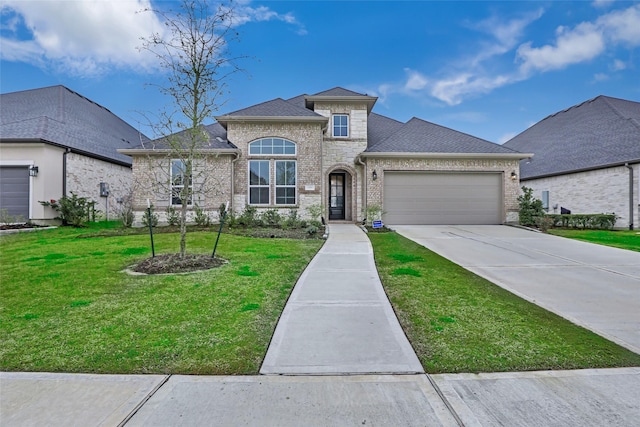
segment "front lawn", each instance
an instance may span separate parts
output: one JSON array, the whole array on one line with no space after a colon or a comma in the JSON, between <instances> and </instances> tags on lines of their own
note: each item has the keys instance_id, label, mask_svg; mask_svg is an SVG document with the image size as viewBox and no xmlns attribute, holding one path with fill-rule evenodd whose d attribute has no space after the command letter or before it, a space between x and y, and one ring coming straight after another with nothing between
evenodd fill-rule
<instances>
[{"instance_id":1,"label":"front lawn","mask_svg":"<svg viewBox=\"0 0 640 427\"><path fill-rule=\"evenodd\" d=\"M560 317L522 299L396 233L369 233L374 249L376 262L382 282L403 327L426 371L431 373L483 372L594 368L640 366L640 356Z\"/></svg>"},{"instance_id":2,"label":"front lawn","mask_svg":"<svg viewBox=\"0 0 640 427\"><path fill-rule=\"evenodd\" d=\"M111 373L257 374L284 303L298 277L323 243L319 240L258 239L223 234L216 255L229 261L227 265L213 270L183 275L149 276L131 276L122 272L124 268L151 255L148 235L126 235L107 237L78 238L96 230L59 229L0 236L0 371L33 371ZM191 252L210 253L216 236L210 232L193 232L188 235L188 247ZM155 237L157 254L177 252L179 234L157 233Z\"/></svg>"},{"instance_id":3,"label":"front lawn","mask_svg":"<svg viewBox=\"0 0 640 427\"><path fill-rule=\"evenodd\" d=\"M630 231L591 230L571 229L550 229L547 233L559 236L610 246L640 252L640 230Z\"/></svg>"}]
</instances>

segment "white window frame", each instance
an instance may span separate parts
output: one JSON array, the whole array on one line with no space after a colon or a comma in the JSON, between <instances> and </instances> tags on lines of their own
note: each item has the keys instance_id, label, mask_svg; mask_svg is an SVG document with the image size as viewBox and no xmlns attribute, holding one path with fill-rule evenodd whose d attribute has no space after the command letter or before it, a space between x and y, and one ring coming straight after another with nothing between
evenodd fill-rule
<instances>
[{"instance_id":1,"label":"white window frame","mask_svg":"<svg viewBox=\"0 0 640 427\"><path fill-rule=\"evenodd\" d=\"M272 194L271 189L271 161L264 159L253 159L248 161L248 201L249 205L264 206L270 205L271 201ZM265 184L251 184L251 162L262 162L267 164L268 171L267 178L268 182ZM253 203L251 200L251 188L259 188L263 189L266 188L268 192L268 199L267 203Z\"/></svg>"},{"instance_id":2,"label":"white window frame","mask_svg":"<svg viewBox=\"0 0 640 427\"><path fill-rule=\"evenodd\" d=\"M283 206L290 206L297 205L297 175L298 171L297 164L297 160L289 159L287 160L275 160L274 169L274 189L275 189L273 197L274 197L274 205ZM294 177L294 184L278 184L277 177L277 164L283 162L281 163L292 162L294 165L295 170ZM278 189L293 189L294 193L293 199L293 203L278 203L278 194L277 196Z\"/></svg>"},{"instance_id":3,"label":"white window frame","mask_svg":"<svg viewBox=\"0 0 640 427\"><path fill-rule=\"evenodd\" d=\"M182 201L180 197L180 193L184 187L184 183L180 185L174 185L174 162L180 162L184 165L181 169L184 175L184 168L185 162L181 159L170 159L170 206L182 206ZM191 188L190 195L190 200L187 201L187 206L192 206L194 197L193 186L193 171L191 174L191 181L189 187ZM182 189L178 192L174 192L175 187ZM180 203L174 203L174 198L179 199Z\"/></svg>"},{"instance_id":4,"label":"white window frame","mask_svg":"<svg viewBox=\"0 0 640 427\"><path fill-rule=\"evenodd\" d=\"M349 115L347 114L334 114L332 117L332 133L333 137L338 138L348 138L350 134L350 130ZM339 126L339 129L342 129L346 128L346 135L336 135L336 126ZM338 117L344 117L346 120L346 124L341 124L337 125L336 122L336 118Z\"/></svg>"},{"instance_id":5,"label":"white window frame","mask_svg":"<svg viewBox=\"0 0 640 427\"><path fill-rule=\"evenodd\" d=\"M297 144L284 138L272 137L268 138L262 138L254 141L249 144L249 155L252 156L297 156ZM276 148L279 148L282 147L282 153L275 153ZM293 147L293 152L286 153L285 151Z\"/></svg>"}]
</instances>

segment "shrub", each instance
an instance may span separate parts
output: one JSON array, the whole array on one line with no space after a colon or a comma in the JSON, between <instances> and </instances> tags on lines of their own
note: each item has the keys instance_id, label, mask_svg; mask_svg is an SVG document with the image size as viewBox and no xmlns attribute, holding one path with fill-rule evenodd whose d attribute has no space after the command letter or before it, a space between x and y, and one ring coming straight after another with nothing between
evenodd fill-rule
<instances>
[{"instance_id":1,"label":"shrub","mask_svg":"<svg viewBox=\"0 0 640 427\"><path fill-rule=\"evenodd\" d=\"M263 213L261 217L265 225L270 226L279 226L282 220L282 216L278 213L278 211L274 209L270 209L263 212Z\"/></svg>"},{"instance_id":2,"label":"shrub","mask_svg":"<svg viewBox=\"0 0 640 427\"><path fill-rule=\"evenodd\" d=\"M23 217L19 215L11 215L9 214L7 209L0 209L0 224L7 225L17 223L23 223L25 222Z\"/></svg>"},{"instance_id":3,"label":"shrub","mask_svg":"<svg viewBox=\"0 0 640 427\"><path fill-rule=\"evenodd\" d=\"M59 215L55 218L60 220L63 225L68 225L76 227L83 227L86 222L90 220L94 220L96 215L95 202L91 201L84 197L78 197L75 193L71 192L71 197L65 196L61 197L58 201L54 200L46 201L39 201L40 205L52 207Z\"/></svg>"},{"instance_id":4,"label":"shrub","mask_svg":"<svg viewBox=\"0 0 640 427\"><path fill-rule=\"evenodd\" d=\"M252 206L247 206L240 216L238 218L238 224L245 227L255 227L261 224L261 223L256 207Z\"/></svg>"},{"instance_id":5,"label":"shrub","mask_svg":"<svg viewBox=\"0 0 640 427\"><path fill-rule=\"evenodd\" d=\"M312 222L316 222L320 224L321 224L321 219L323 210L322 205L318 204L314 204L306 208L306 211L308 215L311 219L310 223Z\"/></svg>"},{"instance_id":6,"label":"shrub","mask_svg":"<svg viewBox=\"0 0 640 427\"><path fill-rule=\"evenodd\" d=\"M283 228L289 229L290 228L294 229L296 228L300 228L301 224L301 221L298 216L298 210L293 208L289 210L289 211L286 218L282 224Z\"/></svg>"},{"instance_id":7,"label":"shrub","mask_svg":"<svg viewBox=\"0 0 640 427\"><path fill-rule=\"evenodd\" d=\"M121 222L123 228L128 228L133 225L134 217L132 199L132 194L128 194L121 199L117 199L118 204L119 204L117 216Z\"/></svg>"},{"instance_id":8,"label":"shrub","mask_svg":"<svg viewBox=\"0 0 640 427\"><path fill-rule=\"evenodd\" d=\"M553 222L553 226L557 227L570 228L593 229L612 229L614 226L618 217L613 213L611 214L559 214L547 215Z\"/></svg>"},{"instance_id":9,"label":"shrub","mask_svg":"<svg viewBox=\"0 0 640 427\"><path fill-rule=\"evenodd\" d=\"M368 224L371 225L373 220L381 220L383 215L387 212L383 210L381 206L376 204L371 204L373 205L368 205L364 213Z\"/></svg>"},{"instance_id":10,"label":"shrub","mask_svg":"<svg viewBox=\"0 0 640 427\"><path fill-rule=\"evenodd\" d=\"M519 204L519 221L521 225L528 226L536 226L536 218L545 216L542 200L532 197L533 189L523 186L522 188L523 194L517 197Z\"/></svg>"},{"instance_id":11,"label":"shrub","mask_svg":"<svg viewBox=\"0 0 640 427\"><path fill-rule=\"evenodd\" d=\"M195 212L195 216L194 220L196 224L197 225L203 227L207 227L211 225L211 220L207 213L200 207L196 204L194 208Z\"/></svg>"},{"instance_id":12,"label":"shrub","mask_svg":"<svg viewBox=\"0 0 640 427\"><path fill-rule=\"evenodd\" d=\"M155 205L151 204L149 209L145 209L144 214L142 219L142 223L148 228L150 223L152 227L156 227L158 224L158 216L154 211L154 206Z\"/></svg>"},{"instance_id":13,"label":"shrub","mask_svg":"<svg viewBox=\"0 0 640 427\"><path fill-rule=\"evenodd\" d=\"M316 235L318 231L318 227L314 226L315 225L310 225L305 229L306 233L310 236L314 236Z\"/></svg>"},{"instance_id":14,"label":"shrub","mask_svg":"<svg viewBox=\"0 0 640 427\"><path fill-rule=\"evenodd\" d=\"M172 226L176 226L179 225L180 221L180 215L178 211L176 210L174 206L170 205L166 207L166 216L168 225Z\"/></svg>"}]
</instances>

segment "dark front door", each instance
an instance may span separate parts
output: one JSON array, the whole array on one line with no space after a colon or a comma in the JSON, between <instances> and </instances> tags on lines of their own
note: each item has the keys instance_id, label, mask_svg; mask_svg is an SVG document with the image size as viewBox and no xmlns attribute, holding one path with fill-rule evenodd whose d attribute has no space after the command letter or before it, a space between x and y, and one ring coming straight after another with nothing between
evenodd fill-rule
<instances>
[{"instance_id":1,"label":"dark front door","mask_svg":"<svg viewBox=\"0 0 640 427\"><path fill-rule=\"evenodd\" d=\"M329 198L329 220L345 220L345 174L341 173L329 174L330 189Z\"/></svg>"}]
</instances>

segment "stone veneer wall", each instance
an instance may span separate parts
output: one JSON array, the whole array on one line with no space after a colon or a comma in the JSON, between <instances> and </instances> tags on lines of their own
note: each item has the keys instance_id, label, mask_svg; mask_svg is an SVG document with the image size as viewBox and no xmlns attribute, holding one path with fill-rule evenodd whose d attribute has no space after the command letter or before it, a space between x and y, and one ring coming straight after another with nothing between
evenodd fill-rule
<instances>
[{"instance_id":1,"label":"stone veneer wall","mask_svg":"<svg viewBox=\"0 0 640 427\"><path fill-rule=\"evenodd\" d=\"M115 219L119 210L118 199L126 197L130 192L131 188L132 168L70 152L67 156L67 195L71 196L72 192L80 196L96 202L96 208L106 215L108 203L108 219ZM101 181L108 184L110 193L108 197L101 197L99 185Z\"/></svg>"},{"instance_id":2,"label":"stone veneer wall","mask_svg":"<svg viewBox=\"0 0 640 427\"><path fill-rule=\"evenodd\" d=\"M508 223L518 222L519 214L519 207L517 199L520 192L518 180L513 181L510 177L512 171L519 175L519 160L467 159L441 159L391 158L366 158L369 173L367 175L367 205L378 205L383 207L384 171L411 171L458 172L503 172L503 180L504 221ZM374 169L377 173L378 179L374 181L370 175Z\"/></svg>"},{"instance_id":3,"label":"stone veneer wall","mask_svg":"<svg viewBox=\"0 0 640 427\"><path fill-rule=\"evenodd\" d=\"M321 149L322 143L322 124L318 123L241 122L228 122L228 139L240 149L243 155L235 164L235 193L233 199L235 212L241 213L248 204L248 160L297 160L297 204L289 206L276 205L260 206L258 210L277 209L282 213L286 213L290 208L299 208L299 216L305 217L307 207L322 203L323 184L321 171L323 162ZM275 137L287 139L297 144L297 156L278 156L268 155L250 156L248 148L249 143L258 139ZM272 199L275 188L272 181L271 193ZM275 172L271 170L272 178ZM274 167L273 161L270 167Z\"/></svg>"},{"instance_id":4,"label":"stone veneer wall","mask_svg":"<svg viewBox=\"0 0 640 427\"><path fill-rule=\"evenodd\" d=\"M154 206L160 224L166 224L166 209L170 203L169 173L170 163L170 157L138 155L133 157L133 185L132 204L135 218L133 226L141 226L148 199ZM232 162L235 156L226 153L221 155L209 155L196 160L196 165L194 169L194 205L189 207L188 221L192 222L195 215L195 204L202 208L214 221L218 221L220 205L231 201L231 186ZM176 210L181 209L177 205Z\"/></svg>"},{"instance_id":5,"label":"stone veneer wall","mask_svg":"<svg viewBox=\"0 0 640 427\"><path fill-rule=\"evenodd\" d=\"M533 189L533 195L537 198L542 199L542 191L549 191L549 213L560 213L560 207L565 207L575 214L614 213L619 217L614 228L628 228L630 222L629 213L629 170L624 166L609 168L523 181L522 185ZM634 216L633 220L634 228L640 228L640 164L632 165L634 172L634 180L633 187L634 197L633 208ZM556 211L552 208L557 204Z\"/></svg>"},{"instance_id":6,"label":"stone veneer wall","mask_svg":"<svg viewBox=\"0 0 640 427\"><path fill-rule=\"evenodd\" d=\"M314 105L315 112L330 119L324 139L322 155L323 155L323 181L328 183L328 175L335 170L345 170L352 176L347 180L347 184L351 183L351 187L346 189L350 202L350 206L346 206L348 212L345 212L346 220L360 221L364 216L362 177L364 167L356 162L355 158L367 148L367 104L362 102L354 103L336 103L316 101ZM349 118L349 137L332 137L331 114L347 114ZM323 194L323 200L328 200L327 189ZM325 206L325 217L329 215Z\"/></svg>"}]
</instances>

